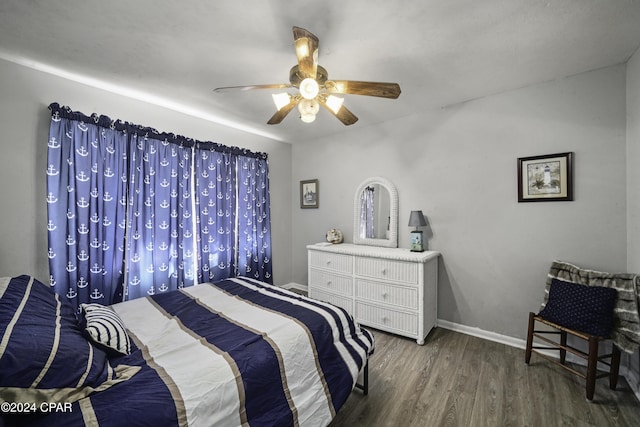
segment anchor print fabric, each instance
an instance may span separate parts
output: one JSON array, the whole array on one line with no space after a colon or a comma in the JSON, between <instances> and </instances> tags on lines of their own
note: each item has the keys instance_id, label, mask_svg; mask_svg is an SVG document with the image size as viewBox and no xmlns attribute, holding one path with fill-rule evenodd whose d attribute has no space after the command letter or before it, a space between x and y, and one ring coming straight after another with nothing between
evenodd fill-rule
<instances>
[{"instance_id":1,"label":"anchor print fabric","mask_svg":"<svg viewBox=\"0 0 640 427\"><path fill-rule=\"evenodd\" d=\"M132 170L129 182L130 230L128 242L127 279L125 290L125 299L132 299L193 285L194 281L193 267L194 261L193 243L194 239L191 184L192 179L191 164L191 148L142 135L134 134L131 138L131 162Z\"/></svg>"},{"instance_id":2,"label":"anchor print fabric","mask_svg":"<svg viewBox=\"0 0 640 427\"><path fill-rule=\"evenodd\" d=\"M199 232L197 238L199 268L198 277L199 282L215 281L235 276L235 244L236 232L235 228L236 212L236 156L229 153L216 152L213 146L206 144L198 144L195 153L195 166L196 186L198 190L196 201L196 209L198 228Z\"/></svg>"},{"instance_id":3,"label":"anchor print fabric","mask_svg":"<svg viewBox=\"0 0 640 427\"><path fill-rule=\"evenodd\" d=\"M99 303L105 305L164 292L195 284L244 275L272 283L268 174L267 155L211 142L203 142L96 115L88 116L54 103L50 107L52 114L48 147L47 190L50 284L59 294L65 295L76 308L82 303Z\"/></svg>"},{"instance_id":4,"label":"anchor print fabric","mask_svg":"<svg viewBox=\"0 0 640 427\"><path fill-rule=\"evenodd\" d=\"M95 122L85 122L86 117L71 114L69 118L62 118L59 111L53 111L50 126L47 167L48 253L50 264L50 283L60 295L66 295L71 302L83 301L110 304L123 277L123 270L126 202L127 168L127 136L108 127L98 126L99 118L95 116Z\"/></svg>"},{"instance_id":5,"label":"anchor print fabric","mask_svg":"<svg viewBox=\"0 0 640 427\"><path fill-rule=\"evenodd\" d=\"M239 184L238 188L240 211L243 212L238 221L238 233L239 251L238 267L240 275L257 279L272 284L272 276L270 230L270 220L268 174L268 164L266 160L251 157L239 156L238 165Z\"/></svg>"}]
</instances>

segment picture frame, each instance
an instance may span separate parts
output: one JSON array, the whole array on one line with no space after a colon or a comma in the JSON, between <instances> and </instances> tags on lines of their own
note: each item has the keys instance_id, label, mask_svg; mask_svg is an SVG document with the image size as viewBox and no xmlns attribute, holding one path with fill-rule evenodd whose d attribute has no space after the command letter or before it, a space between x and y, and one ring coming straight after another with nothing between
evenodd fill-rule
<instances>
[{"instance_id":1,"label":"picture frame","mask_svg":"<svg viewBox=\"0 0 640 427\"><path fill-rule=\"evenodd\" d=\"M518 158L517 162L518 184L518 202L568 201L573 201L573 152L566 152L552 154Z\"/></svg>"},{"instance_id":2,"label":"picture frame","mask_svg":"<svg viewBox=\"0 0 640 427\"><path fill-rule=\"evenodd\" d=\"M300 208L306 209L309 208L319 208L319 183L318 179L312 179L310 180L304 180L300 181Z\"/></svg>"}]
</instances>

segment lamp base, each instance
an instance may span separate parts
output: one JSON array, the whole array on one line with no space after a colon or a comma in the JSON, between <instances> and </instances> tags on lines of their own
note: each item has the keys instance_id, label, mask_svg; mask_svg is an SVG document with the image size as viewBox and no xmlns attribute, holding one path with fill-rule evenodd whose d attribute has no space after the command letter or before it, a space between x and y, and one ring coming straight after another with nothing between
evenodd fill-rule
<instances>
[{"instance_id":1,"label":"lamp base","mask_svg":"<svg viewBox=\"0 0 640 427\"><path fill-rule=\"evenodd\" d=\"M420 230L413 230L415 231L411 231L410 243L411 245L410 250L413 252L422 252L424 251L423 240L423 232Z\"/></svg>"}]
</instances>

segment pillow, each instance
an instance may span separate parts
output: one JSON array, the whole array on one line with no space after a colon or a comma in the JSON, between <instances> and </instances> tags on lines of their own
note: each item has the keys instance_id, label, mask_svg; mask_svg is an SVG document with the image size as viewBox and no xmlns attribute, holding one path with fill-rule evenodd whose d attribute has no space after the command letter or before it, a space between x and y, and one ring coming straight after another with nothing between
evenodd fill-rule
<instances>
[{"instance_id":1,"label":"pillow","mask_svg":"<svg viewBox=\"0 0 640 427\"><path fill-rule=\"evenodd\" d=\"M72 402L87 396L94 391L106 388L118 381L119 371L114 371L109 364L106 353L89 342L80 330L74 309L66 299L56 294L52 287L26 275L13 278L0 279L0 386L3 390L1 400L23 402Z\"/></svg>"},{"instance_id":2,"label":"pillow","mask_svg":"<svg viewBox=\"0 0 640 427\"><path fill-rule=\"evenodd\" d=\"M551 283L547 302L544 308L538 314L545 319L571 329L602 337L609 337L614 324L614 311L617 295L617 290L613 288L577 284L560 280L554 278Z\"/></svg>"},{"instance_id":3,"label":"pillow","mask_svg":"<svg viewBox=\"0 0 640 427\"><path fill-rule=\"evenodd\" d=\"M123 323L119 316L110 308L102 305L93 303L95 304L80 304L82 316L81 323L88 337L98 346L104 349L109 353L115 353L118 355L127 355L131 353L131 347L130 340Z\"/></svg>"}]
</instances>

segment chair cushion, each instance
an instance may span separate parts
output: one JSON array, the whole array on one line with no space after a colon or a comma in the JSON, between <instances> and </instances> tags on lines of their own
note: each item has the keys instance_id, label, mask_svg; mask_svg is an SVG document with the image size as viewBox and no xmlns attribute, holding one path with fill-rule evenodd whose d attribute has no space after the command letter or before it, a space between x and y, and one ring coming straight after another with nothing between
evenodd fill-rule
<instances>
[{"instance_id":1,"label":"chair cushion","mask_svg":"<svg viewBox=\"0 0 640 427\"><path fill-rule=\"evenodd\" d=\"M547 303L539 314L542 318L558 324L567 328L593 335L604 337L609 337L614 324L614 311L617 295L617 289L598 286L589 286L553 279L550 286Z\"/></svg>"}]
</instances>

